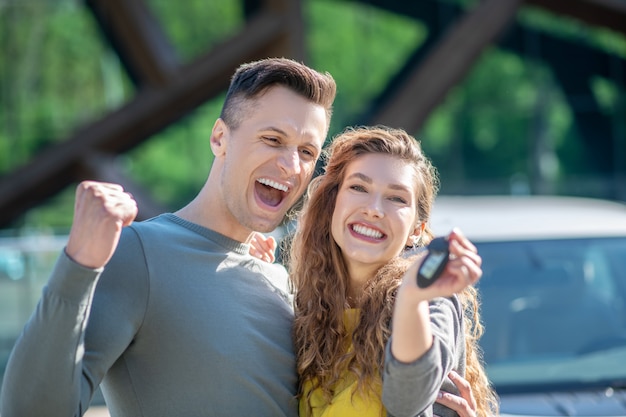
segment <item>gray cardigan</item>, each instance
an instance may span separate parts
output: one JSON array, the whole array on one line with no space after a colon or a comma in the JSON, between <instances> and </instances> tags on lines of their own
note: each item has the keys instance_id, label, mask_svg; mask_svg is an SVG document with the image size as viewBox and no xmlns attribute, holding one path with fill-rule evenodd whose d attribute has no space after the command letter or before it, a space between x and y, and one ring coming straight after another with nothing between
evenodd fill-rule
<instances>
[{"instance_id":1,"label":"gray cardigan","mask_svg":"<svg viewBox=\"0 0 626 417\"><path fill-rule=\"evenodd\" d=\"M383 403L387 410L388 415L396 417L415 416L425 416L458 417L457 413L450 409L434 402L440 390L449 392L459 395L458 389L447 376L450 371L454 370L464 377L465 373L465 340L462 307L458 298L455 296L451 298L438 298L429 302L430 318L433 334L433 345L422 357L412 363L402 363L393 358L390 348L391 339L387 345L383 376Z\"/></svg>"}]
</instances>

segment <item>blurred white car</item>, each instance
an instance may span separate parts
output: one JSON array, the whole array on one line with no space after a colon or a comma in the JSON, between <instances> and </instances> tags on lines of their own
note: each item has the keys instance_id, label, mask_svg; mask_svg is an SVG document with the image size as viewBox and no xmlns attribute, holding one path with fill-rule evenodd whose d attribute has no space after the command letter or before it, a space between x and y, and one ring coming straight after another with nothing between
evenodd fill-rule
<instances>
[{"instance_id":1,"label":"blurred white car","mask_svg":"<svg viewBox=\"0 0 626 417\"><path fill-rule=\"evenodd\" d=\"M501 399L502 415L549 416L626 416L626 205L614 202L569 197L439 196L433 209L431 226L437 235L444 235L456 226L476 244L482 257L484 274L478 285L480 291L482 317L486 330L481 341L488 374Z\"/></svg>"}]
</instances>

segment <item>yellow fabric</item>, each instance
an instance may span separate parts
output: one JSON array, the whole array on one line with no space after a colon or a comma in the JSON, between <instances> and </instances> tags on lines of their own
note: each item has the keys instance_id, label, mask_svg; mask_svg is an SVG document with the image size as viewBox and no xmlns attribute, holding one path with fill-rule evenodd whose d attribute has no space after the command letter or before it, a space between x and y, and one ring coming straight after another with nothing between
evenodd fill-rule
<instances>
[{"instance_id":1,"label":"yellow fabric","mask_svg":"<svg viewBox=\"0 0 626 417\"><path fill-rule=\"evenodd\" d=\"M352 374L348 372L344 372L343 379L338 382L334 389L334 395L330 404L326 402L320 388L312 392L311 399L312 410L309 411L305 399L311 390L312 385L312 381L306 381L304 385L304 393L303 397L300 401L299 407L300 417L385 417L386 413L383 408L380 398L382 391L382 380L378 378L374 386L377 396L364 397L358 394L353 395L357 384L356 377ZM348 335L346 341L348 351L352 350L351 335L355 328L359 317L359 309L349 309L344 312L344 323Z\"/></svg>"}]
</instances>

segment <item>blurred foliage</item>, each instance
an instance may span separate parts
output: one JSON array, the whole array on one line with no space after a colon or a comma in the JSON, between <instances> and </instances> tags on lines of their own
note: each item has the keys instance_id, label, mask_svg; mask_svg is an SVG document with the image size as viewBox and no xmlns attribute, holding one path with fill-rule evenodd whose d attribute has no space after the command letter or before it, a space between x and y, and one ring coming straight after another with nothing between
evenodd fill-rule
<instances>
[{"instance_id":1,"label":"blurred foliage","mask_svg":"<svg viewBox=\"0 0 626 417\"><path fill-rule=\"evenodd\" d=\"M416 47L422 44L427 35L424 26L418 21L384 11L366 4L355 2L321 1L308 1L305 12L309 31L308 43L311 65L317 69L330 72L337 82L338 92L334 107L334 113L329 138L347 126L356 123L362 113L366 110L372 100L382 93L390 77L400 70L403 64Z\"/></svg>"},{"instance_id":2,"label":"blurred foliage","mask_svg":"<svg viewBox=\"0 0 626 417\"><path fill-rule=\"evenodd\" d=\"M468 76L466 82L456 88L429 119L423 131L418 137L423 138L425 151L432 157L440 171L443 179L474 178L478 179L507 178L517 173L527 171L530 138L534 135L532 121L539 102L547 110L541 115L546 119L547 133L553 149L557 149L567 141L569 149L578 139L571 137L571 113L545 69L523 60L517 55L490 49L481 59L481 64L475 67ZM466 159L458 160L459 152L449 152L456 146L462 146ZM480 163L471 164L478 159Z\"/></svg>"},{"instance_id":3,"label":"blurred foliage","mask_svg":"<svg viewBox=\"0 0 626 417\"><path fill-rule=\"evenodd\" d=\"M573 113L550 69L544 63L493 47L486 50L466 78L454 88L418 132L413 132L440 171L444 192L510 192L517 189L527 190L537 177L549 185L548 191L558 191L558 184L565 179L596 175L588 161L586 148L576 129ZM131 99L135 91L116 56L103 41L90 11L79 0L30 0L23 2L0 3L0 142L0 176L21 165L44 148L67 138L73 131L115 110ZM319 70L331 72L339 86L329 138L360 118L408 58L429 37L428 27L422 22L375 8L364 2L329 0L304 0L304 13L309 64ZM174 211L194 196L205 181L212 159L208 142L213 122L218 116L223 97L208 102L180 121L119 158L128 176L147 188L160 203ZM244 23L242 1L188 1L147 0L183 63L189 62L239 31ZM517 18L527 26L593 46L623 59L626 55L626 39L603 29L592 29L570 19L558 18L535 9L525 9ZM47 203L27 213L19 225L67 228L72 220L73 186ZM615 131L624 132L624 87L607 78L594 77L591 87L602 112L615 121Z\"/></svg>"},{"instance_id":4,"label":"blurred foliage","mask_svg":"<svg viewBox=\"0 0 626 417\"><path fill-rule=\"evenodd\" d=\"M0 174L26 162L33 154L54 143L63 140L73 129L99 117L106 111L118 107L128 93L123 72L114 55L101 43L98 30L88 10L83 6L67 0L57 2L37 1L13 2L0 8L0 46L3 58L0 62L0 94L3 109L0 113ZM118 88L113 88L112 83L116 83Z\"/></svg>"},{"instance_id":5,"label":"blurred foliage","mask_svg":"<svg viewBox=\"0 0 626 417\"><path fill-rule=\"evenodd\" d=\"M135 149L125 154L124 161L128 174L140 184L150 190L155 200L164 206L173 209L179 208L194 197L206 180L213 157L210 148L209 140L214 121L219 115L223 96L207 103L178 123L161 132Z\"/></svg>"},{"instance_id":6,"label":"blurred foliage","mask_svg":"<svg viewBox=\"0 0 626 417\"><path fill-rule=\"evenodd\" d=\"M186 0L183 4L166 0L146 0L152 11L163 26L164 30L179 53L182 62L189 62L208 51L222 41L236 34L245 23L243 7L243 1L226 1Z\"/></svg>"},{"instance_id":7,"label":"blurred foliage","mask_svg":"<svg viewBox=\"0 0 626 417\"><path fill-rule=\"evenodd\" d=\"M521 10L518 14L517 19L526 26L550 33L554 33L577 41L611 53L622 58L626 58L626 39L622 36L618 36L610 30L598 27L591 27L575 19L563 16L555 16L550 13L537 8L529 7Z\"/></svg>"}]
</instances>

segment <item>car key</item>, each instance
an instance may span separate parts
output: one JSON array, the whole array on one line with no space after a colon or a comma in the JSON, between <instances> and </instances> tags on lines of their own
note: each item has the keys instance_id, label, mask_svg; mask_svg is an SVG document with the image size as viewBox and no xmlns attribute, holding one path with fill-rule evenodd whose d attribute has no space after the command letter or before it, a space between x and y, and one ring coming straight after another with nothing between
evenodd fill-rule
<instances>
[{"instance_id":1,"label":"car key","mask_svg":"<svg viewBox=\"0 0 626 417\"><path fill-rule=\"evenodd\" d=\"M439 277L443 271L449 259L449 243L446 237L439 237L432 240L427 247L428 252L424 260L418 269L417 278L417 285L421 288L425 288L433 284Z\"/></svg>"}]
</instances>

